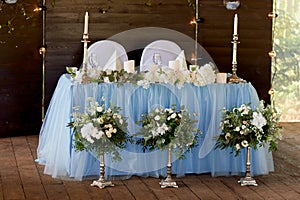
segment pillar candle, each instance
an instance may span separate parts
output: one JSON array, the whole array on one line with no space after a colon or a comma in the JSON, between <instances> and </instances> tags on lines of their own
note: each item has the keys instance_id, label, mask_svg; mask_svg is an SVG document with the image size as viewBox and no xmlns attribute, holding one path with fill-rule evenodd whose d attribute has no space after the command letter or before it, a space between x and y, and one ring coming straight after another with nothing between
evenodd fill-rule
<instances>
[{"instance_id":1,"label":"pillar candle","mask_svg":"<svg viewBox=\"0 0 300 200\"><path fill-rule=\"evenodd\" d=\"M128 73L134 73L135 71L135 61L133 60L127 60L129 61L125 61L124 64L124 70Z\"/></svg>"}]
</instances>

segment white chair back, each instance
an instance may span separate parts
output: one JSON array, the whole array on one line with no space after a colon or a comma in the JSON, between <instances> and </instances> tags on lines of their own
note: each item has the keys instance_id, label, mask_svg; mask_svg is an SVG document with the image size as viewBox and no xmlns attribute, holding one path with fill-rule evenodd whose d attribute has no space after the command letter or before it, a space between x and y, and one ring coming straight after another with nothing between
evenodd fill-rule
<instances>
[{"instance_id":1,"label":"white chair back","mask_svg":"<svg viewBox=\"0 0 300 200\"><path fill-rule=\"evenodd\" d=\"M176 59L180 53L181 52L181 48L174 42L167 40L157 40L147 45L143 50L140 62L140 71L149 71L150 66L155 64L153 60L153 55L157 53L158 54L160 54L161 60L161 66L167 66L169 65L169 61L172 61Z\"/></svg>"},{"instance_id":2,"label":"white chair back","mask_svg":"<svg viewBox=\"0 0 300 200\"><path fill-rule=\"evenodd\" d=\"M117 56L121 62L122 66L125 61L128 61L128 57L125 48L120 44L116 42L109 40L102 40L92 44L88 49L88 62L87 64L88 68L91 67L96 67L102 69L109 63L107 63L111 58L111 57L116 51Z\"/></svg>"}]
</instances>

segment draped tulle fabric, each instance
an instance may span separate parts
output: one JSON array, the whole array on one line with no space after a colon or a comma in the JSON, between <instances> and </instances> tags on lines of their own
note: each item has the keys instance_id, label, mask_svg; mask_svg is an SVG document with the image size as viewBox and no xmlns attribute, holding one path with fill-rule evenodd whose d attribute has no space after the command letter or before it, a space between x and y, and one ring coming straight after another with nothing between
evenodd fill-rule
<instances>
[{"instance_id":1,"label":"draped tulle fabric","mask_svg":"<svg viewBox=\"0 0 300 200\"><path fill-rule=\"evenodd\" d=\"M72 148L72 130L66 126L71 120L71 115L74 106L80 106L82 112L84 112L88 96L100 100L103 96L108 107L111 100L114 105L121 107L121 113L127 118L129 134L132 135L138 131L140 127L135 122L141 119L141 114L146 113L157 106L170 107L173 103L178 106L183 105L191 112L199 113L199 121L195 126L203 132L199 137L197 147L186 153L186 159L180 161L172 154L172 173L181 176L191 173L209 173L214 176L240 175L246 171L245 166L246 152L242 152L240 156L236 157L230 153L230 149L221 150L215 148L216 138L220 133L221 108L227 109L251 102L252 107L258 105L259 100L255 89L250 83L240 84L212 84L202 87L186 84L180 89L173 85L161 84L154 84L148 89L129 83L122 85L111 83L98 84L94 83L88 84L76 84L71 81L68 75L62 75L59 81L51 101L43 124L40 133L38 151L38 162L45 165L45 173L55 177L70 177L80 180L99 175L99 161L90 152L79 152ZM167 152L158 150L151 152L143 152L141 146L128 143L127 148L121 151L122 162L112 162L110 155L105 155L105 172L106 178L128 178L133 175L158 177L166 175ZM251 151L251 171L252 175L266 174L274 170L272 154L268 151L266 146Z\"/></svg>"}]
</instances>

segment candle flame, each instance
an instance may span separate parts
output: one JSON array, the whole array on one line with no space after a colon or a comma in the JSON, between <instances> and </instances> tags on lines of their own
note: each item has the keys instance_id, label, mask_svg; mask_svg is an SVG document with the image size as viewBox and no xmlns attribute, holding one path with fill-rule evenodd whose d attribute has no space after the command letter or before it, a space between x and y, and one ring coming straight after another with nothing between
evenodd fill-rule
<instances>
[{"instance_id":1,"label":"candle flame","mask_svg":"<svg viewBox=\"0 0 300 200\"><path fill-rule=\"evenodd\" d=\"M43 8L37 7L32 11L36 12L40 12L42 9Z\"/></svg>"},{"instance_id":2,"label":"candle flame","mask_svg":"<svg viewBox=\"0 0 300 200\"><path fill-rule=\"evenodd\" d=\"M196 24L196 19L194 17L190 22L191 25Z\"/></svg>"}]
</instances>

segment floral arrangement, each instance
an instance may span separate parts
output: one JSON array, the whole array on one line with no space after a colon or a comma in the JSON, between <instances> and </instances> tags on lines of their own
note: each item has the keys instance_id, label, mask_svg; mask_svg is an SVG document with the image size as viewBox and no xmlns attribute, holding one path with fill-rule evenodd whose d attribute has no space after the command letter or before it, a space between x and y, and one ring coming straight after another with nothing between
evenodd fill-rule
<instances>
[{"instance_id":1,"label":"floral arrangement","mask_svg":"<svg viewBox=\"0 0 300 200\"><path fill-rule=\"evenodd\" d=\"M213 69L213 65L214 64L210 63L193 70L183 70L175 71L172 69L168 67L164 67L159 69L155 71L146 72L143 76L143 79L138 82L137 84L142 86L145 88L149 88L151 83L160 83L171 84L175 85L179 88L184 87L182 86L186 83L191 83L195 85L196 86L203 86L209 84L211 84L215 82L216 77L215 73Z\"/></svg>"},{"instance_id":2,"label":"floral arrangement","mask_svg":"<svg viewBox=\"0 0 300 200\"><path fill-rule=\"evenodd\" d=\"M277 150L277 140L282 138L281 131L282 127L278 123L280 118L280 114L274 109L270 105L264 106L264 101L260 101L260 105L254 109L251 108L249 103L248 105L243 104L238 108L233 108L232 111L224 109L223 112L223 117L221 123L221 128L223 133L217 139L216 148L220 148L223 149L229 147L235 152L235 156L239 155L241 149L249 146L257 150L257 146L262 146L266 144L264 143L269 143L269 151Z\"/></svg>"},{"instance_id":3,"label":"floral arrangement","mask_svg":"<svg viewBox=\"0 0 300 200\"><path fill-rule=\"evenodd\" d=\"M98 158L101 154L110 153L114 156L111 158L115 161L121 160L118 150L126 147L127 140L129 142L129 137L127 133L127 125L126 121L123 116L119 114L120 108L114 106L111 102L109 108L105 109L104 103L104 99L100 100L103 104L101 105L96 101L92 98L88 98L89 103L86 109L86 113L80 113L78 107L75 108L75 112L72 113L73 119L68 125L68 126L73 128L74 136L73 140L73 144L76 150L81 151L85 150L93 152Z\"/></svg>"},{"instance_id":4,"label":"floral arrangement","mask_svg":"<svg viewBox=\"0 0 300 200\"><path fill-rule=\"evenodd\" d=\"M202 133L198 129L194 128L194 124L198 121L195 117L197 116L196 112L191 114L182 106L179 111L175 112L175 104L170 108L158 108L154 109L149 113L142 115L142 120L137 122L137 123L142 125L140 131L135 136L142 136L141 138L137 139L136 144L143 146L143 151L146 151L148 149L151 151L158 149L164 150L169 148L174 149L179 159L185 158L184 154L191 149L196 146L198 134Z\"/></svg>"},{"instance_id":5,"label":"floral arrangement","mask_svg":"<svg viewBox=\"0 0 300 200\"><path fill-rule=\"evenodd\" d=\"M194 70L183 70L175 71L169 67L165 67L152 71L147 72L133 73L128 73L123 69L119 71L115 70L110 70L102 71L95 67L87 68L87 75L90 81L90 82L103 83L115 82L120 83L132 82L137 84L145 88L149 88L152 83L156 83L175 84L179 88L183 87L184 83L191 83L197 86L202 86L214 83L216 78L212 62ZM66 67L67 71L71 76L74 81L78 83L82 83L82 77L84 73L82 69L78 69L75 67Z\"/></svg>"},{"instance_id":6,"label":"floral arrangement","mask_svg":"<svg viewBox=\"0 0 300 200\"><path fill-rule=\"evenodd\" d=\"M142 79L141 75L137 73L128 73L123 69L119 70L107 70L103 71L96 68L87 68L87 76L89 80L90 83L94 82L95 83L117 83L122 84L128 82L137 82L137 81ZM82 78L84 74L84 72L81 67L81 69L77 70L79 69L76 67L66 67L67 72L70 74L72 79L77 83L82 83Z\"/></svg>"}]
</instances>

